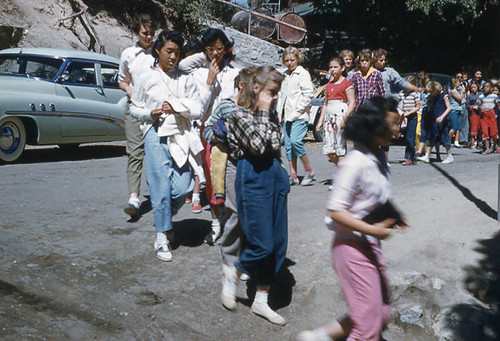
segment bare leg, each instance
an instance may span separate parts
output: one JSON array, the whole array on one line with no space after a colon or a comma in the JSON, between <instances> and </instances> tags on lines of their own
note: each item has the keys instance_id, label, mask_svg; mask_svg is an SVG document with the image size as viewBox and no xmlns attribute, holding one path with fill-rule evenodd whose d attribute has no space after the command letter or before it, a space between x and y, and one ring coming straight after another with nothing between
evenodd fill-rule
<instances>
[{"instance_id":1,"label":"bare leg","mask_svg":"<svg viewBox=\"0 0 500 341\"><path fill-rule=\"evenodd\" d=\"M297 159L296 159L289 160L289 163L290 175L297 175Z\"/></svg>"},{"instance_id":2,"label":"bare leg","mask_svg":"<svg viewBox=\"0 0 500 341\"><path fill-rule=\"evenodd\" d=\"M330 338L334 340L338 338L345 337L349 334L352 328L352 324L350 319L348 316L339 321L333 321L323 327L323 328L326 332Z\"/></svg>"},{"instance_id":3,"label":"bare leg","mask_svg":"<svg viewBox=\"0 0 500 341\"><path fill-rule=\"evenodd\" d=\"M306 172L310 172L307 170L311 170L310 164L307 154L303 154L305 155L300 156L300 158L303 164L306 171Z\"/></svg>"}]
</instances>

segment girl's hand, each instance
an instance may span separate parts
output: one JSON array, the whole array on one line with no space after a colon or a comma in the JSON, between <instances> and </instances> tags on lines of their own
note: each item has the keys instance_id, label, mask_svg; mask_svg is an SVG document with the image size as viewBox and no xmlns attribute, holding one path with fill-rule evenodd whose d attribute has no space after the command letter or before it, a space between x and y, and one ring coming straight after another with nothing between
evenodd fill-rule
<instances>
[{"instance_id":1,"label":"girl's hand","mask_svg":"<svg viewBox=\"0 0 500 341\"><path fill-rule=\"evenodd\" d=\"M372 236L380 240L383 240L389 237L394 231L392 227L396 224L396 219L392 218L388 218L381 222L372 225L373 229Z\"/></svg>"},{"instance_id":2,"label":"girl's hand","mask_svg":"<svg viewBox=\"0 0 500 341\"><path fill-rule=\"evenodd\" d=\"M174 114L176 113L173 109L172 107L168 102L164 101L162 105L162 109L164 113L170 114Z\"/></svg>"},{"instance_id":3,"label":"girl's hand","mask_svg":"<svg viewBox=\"0 0 500 341\"><path fill-rule=\"evenodd\" d=\"M272 107L275 100L275 98L270 95L268 91L260 91L259 95L258 96L257 106L259 111L269 111Z\"/></svg>"},{"instance_id":4,"label":"girl's hand","mask_svg":"<svg viewBox=\"0 0 500 341\"><path fill-rule=\"evenodd\" d=\"M318 123L316 127L316 131L321 131L323 126L323 123L319 122Z\"/></svg>"},{"instance_id":5,"label":"girl's hand","mask_svg":"<svg viewBox=\"0 0 500 341\"><path fill-rule=\"evenodd\" d=\"M397 226L401 231L405 231L408 226L409 228L409 225L406 219L402 218L401 221L402 222L397 225Z\"/></svg>"},{"instance_id":6,"label":"girl's hand","mask_svg":"<svg viewBox=\"0 0 500 341\"><path fill-rule=\"evenodd\" d=\"M162 114L164 113L162 108L157 108L159 109L153 109L151 112L152 119L155 120L159 119Z\"/></svg>"},{"instance_id":7,"label":"girl's hand","mask_svg":"<svg viewBox=\"0 0 500 341\"><path fill-rule=\"evenodd\" d=\"M212 86L215 81L216 77L220 72L219 64L220 58L218 61L215 57L211 62L210 64L209 71L207 79L207 84Z\"/></svg>"},{"instance_id":8,"label":"girl's hand","mask_svg":"<svg viewBox=\"0 0 500 341\"><path fill-rule=\"evenodd\" d=\"M346 116L343 116L345 117L341 120L340 127L342 129L346 128L345 127L346 121Z\"/></svg>"},{"instance_id":9,"label":"girl's hand","mask_svg":"<svg viewBox=\"0 0 500 341\"><path fill-rule=\"evenodd\" d=\"M441 123L444 119L445 117L443 115L439 116L436 120L436 123Z\"/></svg>"}]
</instances>

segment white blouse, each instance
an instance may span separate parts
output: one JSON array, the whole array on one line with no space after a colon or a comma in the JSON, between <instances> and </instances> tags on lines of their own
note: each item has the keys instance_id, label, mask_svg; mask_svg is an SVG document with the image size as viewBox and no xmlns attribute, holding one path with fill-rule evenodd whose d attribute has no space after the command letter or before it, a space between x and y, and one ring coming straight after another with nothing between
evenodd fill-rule
<instances>
[{"instance_id":1,"label":"white blouse","mask_svg":"<svg viewBox=\"0 0 500 341\"><path fill-rule=\"evenodd\" d=\"M211 86L206 83L208 75L210 64L208 64L203 67L198 68L193 74L196 83L198 87L200 101L203 109L201 120L203 124L209 118L212 113L213 108L216 108L220 102L224 99L233 97L237 94L237 90L234 84L234 80L240 71L239 69L230 65L229 63L225 62L224 68L217 74L215 82Z\"/></svg>"},{"instance_id":2,"label":"white blouse","mask_svg":"<svg viewBox=\"0 0 500 341\"><path fill-rule=\"evenodd\" d=\"M151 53L151 48L146 50L141 47L137 42L136 45L128 48L123 51L121 55L119 68L118 79L119 82L125 82L132 86L140 81L145 73L146 74L150 70L154 63L154 59Z\"/></svg>"},{"instance_id":3,"label":"white blouse","mask_svg":"<svg viewBox=\"0 0 500 341\"><path fill-rule=\"evenodd\" d=\"M383 204L391 197L391 191L390 176L386 167L374 154L363 148L357 147L344 158L340 161L334 184L334 188L329 194L326 204L327 210L334 211L348 211L355 217L359 219L363 218L373 211L379 204ZM336 231L337 237L346 238L356 238L363 237L362 233L355 231L336 222L331 219L326 219L330 229ZM363 236L370 241L376 241L377 239L368 235Z\"/></svg>"}]
</instances>

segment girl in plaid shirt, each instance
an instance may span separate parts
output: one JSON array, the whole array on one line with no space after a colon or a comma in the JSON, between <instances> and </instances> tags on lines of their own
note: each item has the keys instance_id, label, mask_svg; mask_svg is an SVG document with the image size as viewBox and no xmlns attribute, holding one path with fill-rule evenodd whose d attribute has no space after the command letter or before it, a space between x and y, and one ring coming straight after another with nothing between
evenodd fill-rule
<instances>
[{"instance_id":1,"label":"girl in plaid shirt","mask_svg":"<svg viewBox=\"0 0 500 341\"><path fill-rule=\"evenodd\" d=\"M367 99L377 96L385 97L385 91L381 72L375 69L372 65L372 52L368 49L364 49L358 52L357 62L358 66L357 71L352 74L350 80L355 88L355 110Z\"/></svg>"},{"instance_id":2,"label":"girl in plaid shirt","mask_svg":"<svg viewBox=\"0 0 500 341\"><path fill-rule=\"evenodd\" d=\"M258 68L248 84L242 91L238 102L239 108L229 116L228 139L232 157L238 159L235 185L238 217L245 237L245 243L234 271L225 271L224 287L222 300L225 306L232 309L236 307L235 299L237 276L246 273L257 285L257 291L251 307L251 312L264 318L274 324L285 325L285 319L268 306L268 293L278 271L284 263L287 247L287 197L290 187L287 173L281 163L280 152L280 125L274 108L283 79L282 75L271 66L267 65Z\"/></svg>"}]
</instances>

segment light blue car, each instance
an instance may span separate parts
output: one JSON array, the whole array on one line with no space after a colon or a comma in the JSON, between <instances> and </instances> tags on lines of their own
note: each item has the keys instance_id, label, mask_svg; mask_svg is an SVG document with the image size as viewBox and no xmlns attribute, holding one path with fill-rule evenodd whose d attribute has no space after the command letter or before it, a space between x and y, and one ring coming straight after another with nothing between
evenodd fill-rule
<instances>
[{"instance_id":1,"label":"light blue car","mask_svg":"<svg viewBox=\"0 0 500 341\"><path fill-rule=\"evenodd\" d=\"M118 88L117 80L118 76L119 60L102 54L84 51L43 48L13 48L0 51L0 161L13 162L21 156L26 144L41 145L56 144L60 146L77 146L81 143L118 141L125 139L124 128L124 118L127 102L126 93Z\"/></svg>"}]
</instances>

